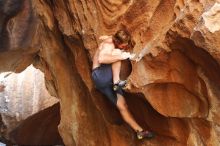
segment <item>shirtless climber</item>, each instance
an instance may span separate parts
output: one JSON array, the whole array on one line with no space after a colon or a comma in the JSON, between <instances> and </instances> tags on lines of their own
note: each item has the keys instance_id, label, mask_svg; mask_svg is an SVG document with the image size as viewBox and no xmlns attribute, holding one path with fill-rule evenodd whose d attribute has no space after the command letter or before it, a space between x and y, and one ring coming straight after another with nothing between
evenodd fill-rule
<instances>
[{"instance_id":1,"label":"shirtless climber","mask_svg":"<svg viewBox=\"0 0 220 146\"><path fill-rule=\"evenodd\" d=\"M106 96L119 110L124 120L136 131L138 140L139 139L147 138L151 138L155 135L151 132L146 130L143 130L141 126L136 122L128 109L126 102L123 96L123 89L126 85L126 80L124 81L120 80L120 76L121 62L123 60L129 59L133 59L135 55L125 51L128 51L134 47L134 44L130 35L128 31L126 30L119 30L112 36L101 36L100 38L102 41L97 50L95 53L93 60L93 66L92 77L95 84L96 88Z\"/></svg>"}]
</instances>

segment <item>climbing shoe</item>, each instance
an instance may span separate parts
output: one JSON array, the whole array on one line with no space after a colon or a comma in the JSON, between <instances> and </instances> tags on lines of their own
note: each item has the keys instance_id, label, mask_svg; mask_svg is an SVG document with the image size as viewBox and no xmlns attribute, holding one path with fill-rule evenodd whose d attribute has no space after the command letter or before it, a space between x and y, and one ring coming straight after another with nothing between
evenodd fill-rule
<instances>
[{"instance_id":1,"label":"climbing shoe","mask_svg":"<svg viewBox=\"0 0 220 146\"><path fill-rule=\"evenodd\" d=\"M140 140L144 138L150 139L155 137L155 134L152 132L145 130L147 131L137 131L137 138Z\"/></svg>"},{"instance_id":2,"label":"climbing shoe","mask_svg":"<svg viewBox=\"0 0 220 146\"><path fill-rule=\"evenodd\" d=\"M123 89L126 85L127 84L127 80L119 80L118 82L113 85L113 90L116 91Z\"/></svg>"}]
</instances>

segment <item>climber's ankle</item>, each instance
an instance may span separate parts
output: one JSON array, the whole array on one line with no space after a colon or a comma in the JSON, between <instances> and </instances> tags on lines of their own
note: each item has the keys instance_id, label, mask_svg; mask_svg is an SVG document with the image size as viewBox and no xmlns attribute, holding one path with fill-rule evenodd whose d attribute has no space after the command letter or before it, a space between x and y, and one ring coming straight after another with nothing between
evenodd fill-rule
<instances>
[{"instance_id":1,"label":"climber's ankle","mask_svg":"<svg viewBox=\"0 0 220 146\"><path fill-rule=\"evenodd\" d=\"M126 86L127 82L127 80L119 80L118 82L114 83L113 88L114 91L121 90L122 89Z\"/></svg>"}]
</instances>

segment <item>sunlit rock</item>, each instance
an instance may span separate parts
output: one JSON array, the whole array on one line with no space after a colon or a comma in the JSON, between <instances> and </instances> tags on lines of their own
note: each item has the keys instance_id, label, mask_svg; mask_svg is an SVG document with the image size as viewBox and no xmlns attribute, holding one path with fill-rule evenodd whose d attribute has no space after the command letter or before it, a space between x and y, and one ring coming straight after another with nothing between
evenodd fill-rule
<instances>
[{"instance_id":1,"label":"sunlit rock","mask_svg":"<svg viewBox=\"0 0 220 146\"><path fill-rule=\"evenodd\" d=\"M46 89L45 85L44 74L39 70L35 68L31 65L22 72L20 73L14 73L10 72L0 73L0 83L2 87L4 87L2 91L0 93L0 111L3 123L6 125L8 131L12 130L14 128L18 125L19 122L36 113L58 102L57 98L51 96Z\"/></svg>"}]
</instances>

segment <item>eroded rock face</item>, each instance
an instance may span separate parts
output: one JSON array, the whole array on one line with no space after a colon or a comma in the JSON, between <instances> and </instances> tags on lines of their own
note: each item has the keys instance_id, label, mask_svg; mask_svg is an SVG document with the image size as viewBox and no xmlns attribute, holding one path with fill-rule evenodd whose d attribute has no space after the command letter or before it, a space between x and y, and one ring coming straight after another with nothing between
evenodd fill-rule
<instances>
[{"instance_id":1,"label":"eroded rock face","mask_svg":"<svg viewBox=\"0 0 220 146\"><path fill-rule=\"evenodd\" d=\"M58 128L57 127L59 123L60 119L59 109L60 109L59 103L57 103L50 107L46 109L45 109L38 113L33 115L25 120L19 124L19 126L10 133L10 137L12 144L25 145L39 145L39 143L42 145L63 145L62 139L61 138L58 132Z\"/></svg>"},{"instance_id":2,"label":"eroded rock face","mask_svg":"<svg viewBox=\"0 0 220 146\"><path fill-rule=\"evenodd\" d=\"M0 74L0 83L2 87L3 87L1 92L0 93L0 108L1 116L3 123L4 126L7 126L4 128L2 128L2 130L6 129L6 131L1 133L6 137L8 137L8 133L16 127L21 121L34 114L58 102L58 99L49 95L48 91L46 90L44 77L43 73L39 70L38 70L31 65L22 72L17 74L15 73L9 72L5 72Z\"/></svg>"},{"instance_id":3,"label":"eroded rock face","mask_svg":"<svg viewBox=\"0 0 220 146\"><path fill-rule=\"evenodd\" d=\"M31 63L45 73L46 85L50 93L60 99L61 109L61 120L59 126L59 130L65 145L101 145L118 145L122 146L135 145L163 145L167 146L174 145L192 146L197 145L207 145L216 146L220 145L219 139L220 135L219 127L220 123L219 106L220 85L219 46L219 1L210 0L206 1L166 0L126 0L122 1L110 0L87 1L37 0L30 1L22 0L20 6L13 6L13 2L9 1L2 6L3 10L1 14L7 10L11 17L1 17L2 32L6 37L4 48L0 54L1 71L9 70L19 72ZM90 76L92 57L99 43L98 36L105 34L111 35L119 29L123 24L131 33L136 43L134 53L138 54L140 62L132 62L132 67L127 66L127 75L131 71L129 78L129 88L126 97L129 107L135 118L145 128L150 128L158 134L154 140L140 142L135 139L134 133L122 120L117 110L95 89ZM13 21L16 25L10 25L10 21ZM30 36L26 39L21 39L26 35ZM16 15L12 15L11 8ZM18 26L27 26L23 32L24 28ZM8 56L15 56L9 60ZM21 30L18 36L17 30Z\"/></svg>"}]
</instances>

